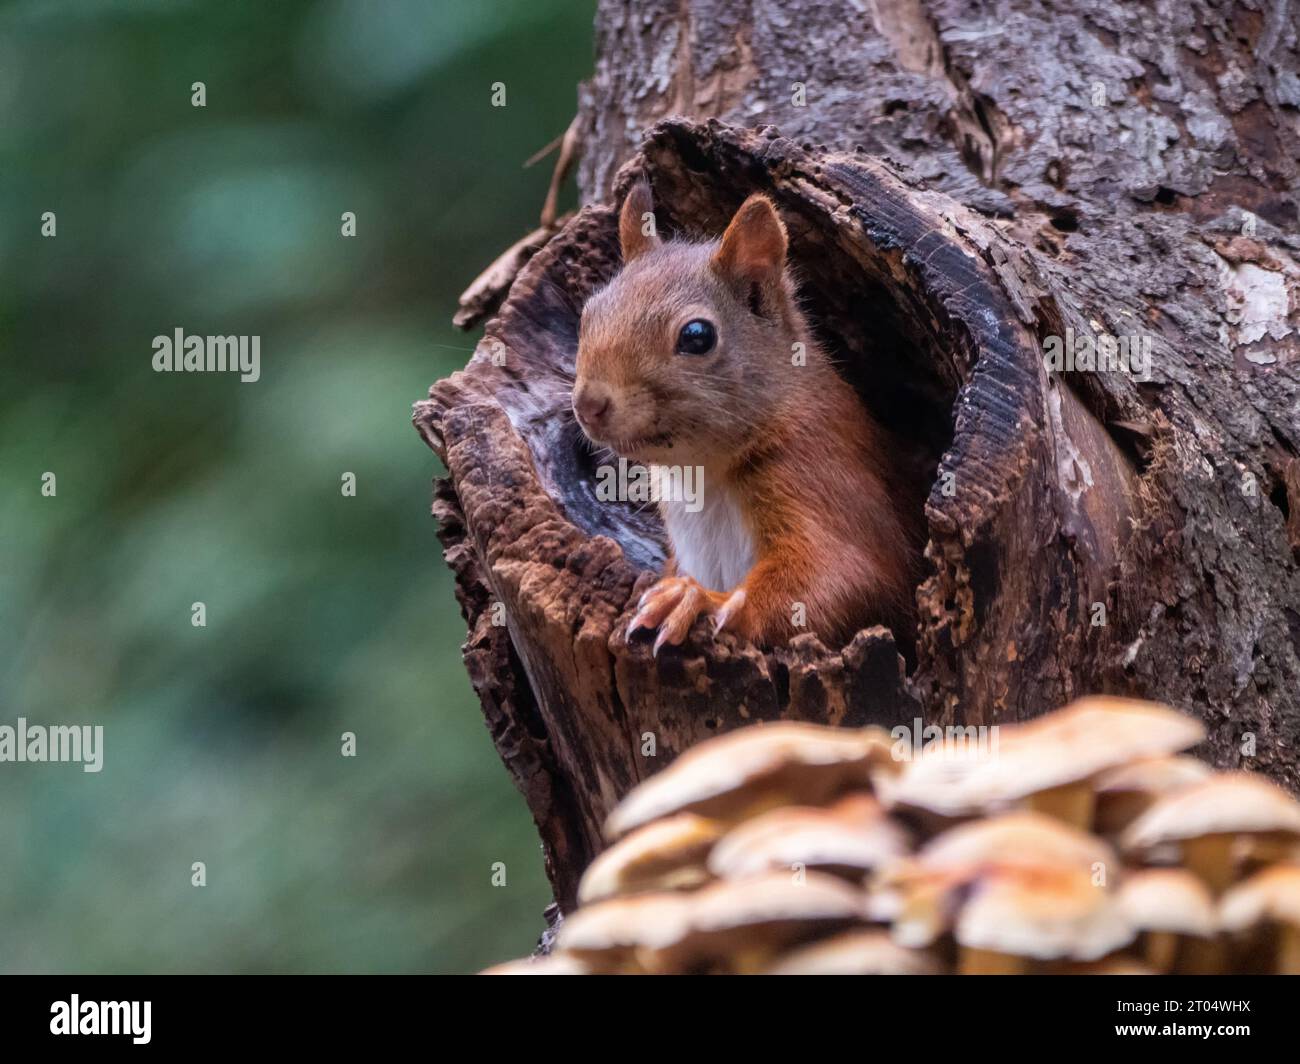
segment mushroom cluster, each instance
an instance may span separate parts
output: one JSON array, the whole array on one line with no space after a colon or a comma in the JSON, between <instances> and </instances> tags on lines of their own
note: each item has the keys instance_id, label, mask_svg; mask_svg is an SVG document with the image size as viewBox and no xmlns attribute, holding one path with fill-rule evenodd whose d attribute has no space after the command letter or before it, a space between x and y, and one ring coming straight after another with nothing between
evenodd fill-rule
<instances>
[{"instance_id":1,"label":"mushroom cluster","mask_svg":"<svg viewBox=\"0 0 1300 1064\"><path fill-rule=\"evenodd\" d=\"M1204 739L1201 724L1166 707L1124 698L1086 698L1030 723L987 729L928 729L922 744L902 729L853 731L795 723L758 724L703 743L633 790L607 819L610 847L593 862L582 879L579 908L565 919L551 955L499 965L491 974L644 974L723 973L818 974L1273 972L1300 974L1300 803L1260 775L1215 771L1184 752Z\"/></svg>"}]
</instances>

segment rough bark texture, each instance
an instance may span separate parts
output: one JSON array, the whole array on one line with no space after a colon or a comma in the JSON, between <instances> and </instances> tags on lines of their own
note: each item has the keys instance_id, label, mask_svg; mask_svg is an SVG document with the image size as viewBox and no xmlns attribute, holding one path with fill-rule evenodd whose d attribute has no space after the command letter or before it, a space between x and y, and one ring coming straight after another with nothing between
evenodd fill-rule
<instances>
[{"instance_id":1,"label":"rough bark texture","mask_svg":"<svg viewBox=\"0 0 1300 1064\"><path fill-rule=\"evenodd\" d=\"M1214 761L1269 772L1295 788L1300 777L1300 238L1300 31L1290 3L890 0L601 0L595 74L580 92L582 210L559 231L541 233L473 293L465 324L498 310L470 364L418 404L415 423L449 468L433 507L470 629L465 659L499 749L538 821L558 902L566 908L609 806L635 782L702 737L756 719L989 723L1026 718L1089 690L1161 698L1205 717ZM668 229L714 235L749 191L771 193L786 217L812 320L866 402L898 433L926 484L929 541L915 662L905 663L890 632L873 628L839 649L806 636L775 652L710 637L702 622L684 648L653 660L645 643L623 644L630 606L663 555L654 518L594 499L592 461L568 412L578 316L586 296L619 267L612 206L637 172L649 176ZM1044 363L1044 343L1067 333L1151 338L1149 380L1121 372L1054 372Z\"/></svg>"}]
</instances>

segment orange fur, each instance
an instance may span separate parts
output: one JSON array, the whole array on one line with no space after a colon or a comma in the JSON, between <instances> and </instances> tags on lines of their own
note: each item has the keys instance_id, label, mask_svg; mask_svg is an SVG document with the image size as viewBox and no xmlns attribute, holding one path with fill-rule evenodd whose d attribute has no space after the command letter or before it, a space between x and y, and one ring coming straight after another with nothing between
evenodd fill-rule
<instances>
[{"instance_id":1,"label":"orange fur","mask_svg":"<svg viewBox=\"0 0 1300 1064\"><path fill-rule=\"evenodd\" d=\"M721 240L702 244L645 237L638 221L653 205L647 185L629 194L620 217L625 269L587 304L582 318L574 399L579 421L592 440L627 457L661 465L694 464L704 469L704 491L724 491L736 500L752 541L754 565L736 587L707 588L671 558L664 577L643 596L629 630L659 628L657 644L682 642L698 615L713 614L716 624L763 643L783 642L802 631L811 631L827 641L842 641L867 623L905 624L910 615L917 560L917 516L901 505L889 439L819 348L801 311L785 264L786 234L776 210L764 196L752 196L742 205ZM683 323L700 317L716 326L717 348L706 355L679 354L675 345ZM803 344L806 364L796 365L791 357L795 343ZM796 604L804 606L806 628L795 625Z\"/></svg>"}]
</instances>

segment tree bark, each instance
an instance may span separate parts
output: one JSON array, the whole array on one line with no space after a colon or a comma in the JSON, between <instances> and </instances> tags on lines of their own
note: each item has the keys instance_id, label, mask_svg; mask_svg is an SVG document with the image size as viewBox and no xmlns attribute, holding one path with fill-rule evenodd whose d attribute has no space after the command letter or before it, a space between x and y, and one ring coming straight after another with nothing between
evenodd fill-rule
<instances>
[{"instance_id":1,"label":"tree bark","mask_svg":"<svg viewBox=\"0 0 1300 1064\"><path fill-rule=\"evenodd\" d=\"M461 311L467 325L496 310L472 361L417 405L416 425L449 468L433 504L470 632L465 659L497 745L537 820L559 906L568 908L606 812L633 784L703 737L756 719L987 724L1026 718L1088 691L1162 699L1205 718L1210 758L1300 783L1300 165L1300 30L1289 0L1214 5L1198 0L1002 0L979 4L945 0L600 0L595 75L580 91L580 212L564 225L532 236ZM767 191L783 211L812 321L865 400L896 434L926 485L927 563L915 636L872 628L841 649L804 636L775 651L712 637L703 621L683 649L652 658L646 644L622 639L632 606L664 554L653 517L594 498L593 463L568 412L578 316L587 295L619 268L613 207L637 174L650 178L664 228L714 236L748 192ZM1044 354L1070 334L1150 343L1149 375L1049 367Z\"/></svg>"}]
</instances>

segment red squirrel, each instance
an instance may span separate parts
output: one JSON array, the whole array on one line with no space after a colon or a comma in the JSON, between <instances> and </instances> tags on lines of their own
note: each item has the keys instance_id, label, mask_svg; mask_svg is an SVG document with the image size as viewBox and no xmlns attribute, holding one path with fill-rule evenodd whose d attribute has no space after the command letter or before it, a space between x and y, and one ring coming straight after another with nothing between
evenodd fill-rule
<instances>
[{"instance_id":1,"label":"red squirrel","mask_svg":"<svg viewBox=\"0 0 1300 1064\"><path fill-rule=\"evenodd\" d=\"M625 197L618 222L624 268L583 307L572 409L591 443L652 467L695 467L702 475L701 505L691 508L678 499L660 498L659 506L671 548L663 576L643 595L627 632L659 628L653 650L682 643L698 615L711 614L715 632L727 629L759 643L778 644L805 630L839 643L870 622L905 625L910 615L917 557L916 516L908 519L888 437L820 348L802 312L787 263L787 232L771 199L755 193L742 204L719 241L662 240L655 232L651 188L641 181Z\"/></svg>"}]
</instances>

